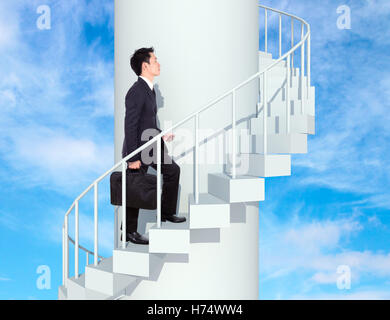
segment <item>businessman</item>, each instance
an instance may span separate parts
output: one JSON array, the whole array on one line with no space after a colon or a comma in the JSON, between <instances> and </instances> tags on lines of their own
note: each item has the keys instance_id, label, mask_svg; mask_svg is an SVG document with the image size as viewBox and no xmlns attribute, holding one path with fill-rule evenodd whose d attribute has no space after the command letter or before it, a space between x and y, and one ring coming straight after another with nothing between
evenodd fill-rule
<instances>
[{"instance_id":1,"label":"businessman","mask_svg":"<svg viewBox=\"0 0 390 320\"><path fill-rule=\"evenodd\" d=\"M145 132L151 139L163 131L158 128L156 119L157 113L156 94L154 88L153 81L155 77L160 75L160 65L154 53L153 47L149 48L143 48L136 50L130 60L131 67L138 77L138 81L136 81L127 93L125 101L126 110L125 115L125 124L124 128L125 134L123 145L122 154L123 158L130 154L148 141L141 136ZM162 197L161 204L161 220L176 223L180 223L186 221L185 217L176 216L176 211L180 173L180 168L172 158L168 154L168 150L164 141L170 141L174 139L174 134L167 134L162 137L161 144L161 171L163 175ZM147 237L138 233L137 231L139 208L126 207L126 241L130 241L137 244L148 244L149 241ZM157 144L153 143L151 148L153 161L150 163L145 151L151 150L148 147L128 160L128 166L127 170L143 170L147 171L149 164L157 171L157 157L153 152L156 148Z\"/></svg>"}]
</instances>

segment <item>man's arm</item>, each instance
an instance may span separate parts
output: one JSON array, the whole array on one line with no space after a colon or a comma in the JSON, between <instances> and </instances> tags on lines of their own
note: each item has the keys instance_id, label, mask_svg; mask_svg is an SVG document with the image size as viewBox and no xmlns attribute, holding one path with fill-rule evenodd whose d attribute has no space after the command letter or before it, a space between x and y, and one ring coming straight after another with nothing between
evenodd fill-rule
<instances>
[{"instance_id":1,"label":"man's arm","mask_svg":"<svg viewBox=\"0 0 390 320\"><path fill-rule=\"evenodd\" d=\"M125 125L126 146L128 155L134 151L138 148L138 142L137 138L139 129L139 123L141 114L145 99L145 95L135 90L135 91L129 93L126 97L125 106L126 104ZM140 152L128 160L128 162L133 162L141 159L141 152Z\"/></svg>"}]
</instances>

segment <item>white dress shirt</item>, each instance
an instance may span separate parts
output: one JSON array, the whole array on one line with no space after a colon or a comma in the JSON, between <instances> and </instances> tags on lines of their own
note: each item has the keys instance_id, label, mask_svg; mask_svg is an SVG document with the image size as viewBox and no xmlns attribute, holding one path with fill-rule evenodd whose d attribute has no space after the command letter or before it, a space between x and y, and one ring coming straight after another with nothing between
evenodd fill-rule
<instances>
[{"instance_id":1,"label":"white dress shirt","mask_svg":"<svg viewBox=\"0 0 390 320\"><path fill-rule=\"evenodd\" d=\"M141 76L139 77L146 81L149 86L152 91L153 89L153 83L148 79L145 77Z\"/></svg>"}]
</instances>

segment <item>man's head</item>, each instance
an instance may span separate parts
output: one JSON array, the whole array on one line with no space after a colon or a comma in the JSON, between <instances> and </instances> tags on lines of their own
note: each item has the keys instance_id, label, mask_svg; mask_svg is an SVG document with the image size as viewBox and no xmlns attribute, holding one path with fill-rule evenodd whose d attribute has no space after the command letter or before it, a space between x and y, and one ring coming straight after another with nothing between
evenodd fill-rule
<instances>
[{"instance_id":1,"label":"man's head","mask_svg":"<svg viewBox=\"0 0 390 320\"><path fill-rule=\"evenodd\" d=\"M136 50L131 58L130 62L132 70L136 73L137 77L141 75L152 79L156 76L160 75L160 65L157 61L157 57L155 56L153 47L149 48L143 48Z\"/></svg>"}]
</instances>

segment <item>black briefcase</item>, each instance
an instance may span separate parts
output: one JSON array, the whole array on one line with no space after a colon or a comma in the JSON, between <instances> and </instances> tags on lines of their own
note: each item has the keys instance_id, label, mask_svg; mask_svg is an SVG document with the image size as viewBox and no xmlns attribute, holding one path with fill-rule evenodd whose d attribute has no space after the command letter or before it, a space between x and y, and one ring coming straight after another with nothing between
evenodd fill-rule
<instances>
[{"instance_id":1,"label":"black briefcase","mask_svg":"<svg viewBox=\"0 0 390 320\"><path fill-rule=\"evenodd\" d=\"M143 168L138 169L126 169L126 206L129 207L153 210L157 208L157 175L148 174ZM110 182L111 204L117 206L122 206L122 172L113 172L110 177Z\"/></svg>"}]
</instances>

